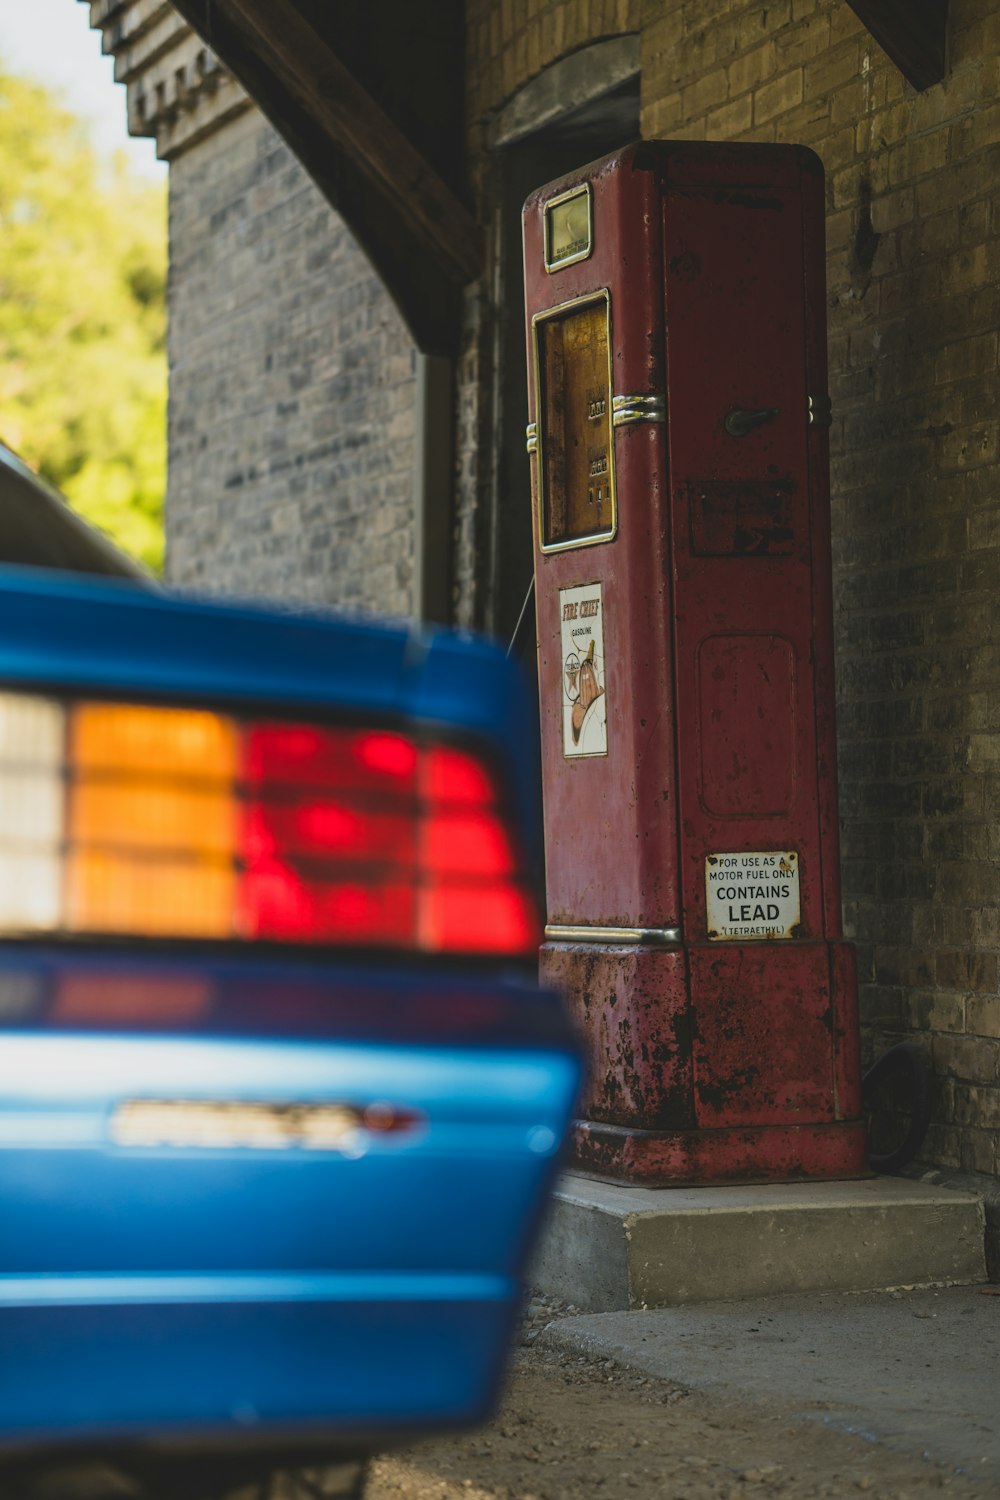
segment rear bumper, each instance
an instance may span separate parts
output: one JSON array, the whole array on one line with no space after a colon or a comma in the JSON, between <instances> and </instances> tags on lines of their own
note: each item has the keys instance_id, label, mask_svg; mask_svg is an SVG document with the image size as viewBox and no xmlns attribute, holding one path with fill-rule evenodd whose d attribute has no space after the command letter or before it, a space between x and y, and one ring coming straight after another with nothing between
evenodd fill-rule
<instances>
[{"instance_id":1,"label":"rear bumper","mask_svg":"<svg viewBox=\"0 0 1000 1500\"><path fill-rule=\"evenodd\" d=\"M191 969L55 957L39 958L43 998L4 1027L0 1052L0 1456L43 1446L373 1446L426 1428L461 1425L482 1418L492 1406L517 1308L522 1274L547 1199L578 1081L578 1061L553 996L521 983L364 969L218 964L201 971L210 1002L170 1024L162 1002L172 978L191 978ZM364 1139L347 1150L289 1142L274 1146L122 1144L112 1125L124 1101L251 1102L299 1110L314 1105L387 1103L408 1112L415 1128ZM140 1004L157 979L159 1018L144 1032L122 1024L123 994ZM115 993L115 1021L100 1023L102 995ZM87 985L63 982L84 967Z\"/></svg>"},{"instance_id":2,"label":"rear bumper","mask_svg":"<svg viewBox=\"0 0 1000 1500\"><path fill-rule=\"evenodd\" d=\"M385 1441L417 1429L460 1425L483 1418L490 1410L517 1306L517 1284L496 1277L407 1277L105 1278L62 1278L46 1286L1 1284L0 1444L6 1447L148 1443L240 1447L246 1442L318 1446Z\"/></svg>"}]
</instances>

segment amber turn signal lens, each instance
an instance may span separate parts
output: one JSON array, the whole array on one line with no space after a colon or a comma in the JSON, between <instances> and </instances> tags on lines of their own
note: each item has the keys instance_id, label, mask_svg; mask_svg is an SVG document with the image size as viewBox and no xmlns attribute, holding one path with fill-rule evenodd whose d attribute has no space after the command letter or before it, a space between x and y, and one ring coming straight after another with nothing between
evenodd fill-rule
<instances>
[{"instance_id":1,"label":"amber turn signal lens","mask_svg":"<svg viewBox=\"0 0 1000 1500\"><path fill-rule=\"evenodd\" d=\"M133 855L76 848L69 851L66 892L66 923L72 930L165 937L226 938L232 936L237 874L232 866L175 857Z\"/></svg>"},{"instance_id":2,"label":"amber turn signal lens","mask_svg":"<svg viewBox=\"0 0 1000 1500\"><path fill-rule=\"evenodd\" d=\"M69 830L71 842L124 849L153 849L232 857L236 850L236 802L231 790L157 784L144 780L126 783L84 782L76 784L71 793Z\"/></svg>"},{"instance_id":3,"label":"amber turn signal lens","mask_svg":"<svg viewBox=\"0 0 1000 1500\"><path fill-rule=\"evenodd\" d=\"M91 771L132 772L145 775L175 775L228 781L234 777L237 765L238 731L233 719L203 710L185 710L126 704L83 703L71 711L70 761L78 773Z\"/></svg>"}]
</instances>

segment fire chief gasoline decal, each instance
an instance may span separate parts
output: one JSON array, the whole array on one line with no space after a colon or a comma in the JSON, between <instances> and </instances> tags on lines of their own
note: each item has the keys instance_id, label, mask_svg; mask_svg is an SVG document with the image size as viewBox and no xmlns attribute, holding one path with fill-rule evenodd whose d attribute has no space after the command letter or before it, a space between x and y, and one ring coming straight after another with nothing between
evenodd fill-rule
<instances>
[{"instance_id":1,"label":"fire chief gasoline decal","mask_svg":"<svg viewBox=\"0 0 1000 1500\"><path fill-rule=\"evenodd\" d=\"M707 937L714 941L731 940L783 939L794 937L800 920L799 864L796 852L713 853L706 856Z\"/></svg>"},{"instance_id":2,"label":"fire chief gasoline decal","mask_svg":"<svg viewBox=\"0 0 1000 1500\"><path fill-rule=\"evenodd\" d=\"M563 589L559 593L561 629L563 742L565 757L603 755L607 753L607 732L602 587L598 581L590 584Z\"/></svg>"}]
</instances>

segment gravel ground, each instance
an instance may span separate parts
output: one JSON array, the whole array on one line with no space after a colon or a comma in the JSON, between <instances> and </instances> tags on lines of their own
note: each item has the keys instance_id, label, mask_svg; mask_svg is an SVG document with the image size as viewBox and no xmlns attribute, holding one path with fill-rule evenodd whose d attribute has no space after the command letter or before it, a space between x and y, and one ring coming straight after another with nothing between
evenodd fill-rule
<instances>
[{"instance_id":1,"label":"gravel ground","mask_svg":"<svg viewBox=\"0 0 1000 1500\"><path fill-rule=\"evenodd\" d=\"M676 1384L635 1373L611 1361L579 1357L545 1346L544 1329L554 1320L578 1310L537 1296L529 1305L501 1411L488 1429L459 1438L436 1440L375 1463L367 1500L632 1500L641 1494L675 1500L758 1500L777 1494L791 1499L870 1496L872 1500L917 1500L946 1488L954 1497L996 1495L994 1488L812 1421L790 1417L777 1406L764 1408L685 1390Z\"/></svg>"}]
</instances>

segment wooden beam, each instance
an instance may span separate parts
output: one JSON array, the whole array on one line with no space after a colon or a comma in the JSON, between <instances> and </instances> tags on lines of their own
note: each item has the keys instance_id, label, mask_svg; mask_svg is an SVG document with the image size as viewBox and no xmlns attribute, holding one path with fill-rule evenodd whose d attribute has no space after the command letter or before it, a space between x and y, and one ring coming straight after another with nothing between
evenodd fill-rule
<instances>
[{"instance_id":1,"label":"wooden beam","mask_svg":"<svg viewBox=\"0 0 1000 1500\"><path fill-rule=\"evenodd\" d=\"M946 72L947 52L948 0L846 0L850 7L903 75L919 92L943 80Z\"/></svg>"},{"instance_id":2,"label":"wooden beam","mask_svg":"<svg viewBox=\"0 0 1000 1500\"><path fill-rule=\"evenodd\" d=\"M177 7L253 94L253 87L241 76L240 57L226 54L225 35L237 36L292 101L322 134L330 150L344 158L377 195L389 201L419 249L432 255L450 281L460 286L478 277L483 267L482 232L469 211L389 117L348 71L327 41L303 17L293 0L177 0Z\"/></svg>"}]
</instances>

